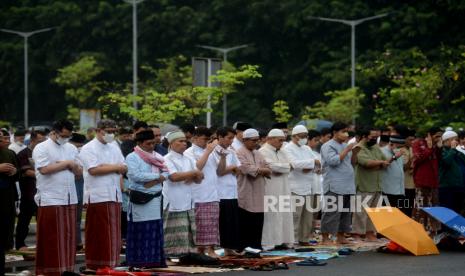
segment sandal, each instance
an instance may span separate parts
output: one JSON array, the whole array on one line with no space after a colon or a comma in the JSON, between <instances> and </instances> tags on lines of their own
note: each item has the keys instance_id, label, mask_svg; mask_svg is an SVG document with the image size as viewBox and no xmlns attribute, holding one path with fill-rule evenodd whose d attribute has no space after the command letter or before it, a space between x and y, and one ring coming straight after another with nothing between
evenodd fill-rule
<instances>
[{"instance_id":1,"label":"sandal","mask_svg":"<svg viewBox=\"0 0 465 276\"><path fill-rule=\"evenodd\" d=\"M320 261L313 257L309 257L311 258L308 258L303 261L296 263L296 265L301 266L324 266L328 264L325 262Z\"/></svg>"},{"instance_id":2,"label":"sandal","mask_svg":"<svg viewBox=\"0 0 465 276\"><path fill-rule=\"evenodd\" d=\"M344 256L347 255L352 255L352 253L356 252L353 249L349 248L342 248L338 251L338 255Z\"/></svg>"}]
</instances>

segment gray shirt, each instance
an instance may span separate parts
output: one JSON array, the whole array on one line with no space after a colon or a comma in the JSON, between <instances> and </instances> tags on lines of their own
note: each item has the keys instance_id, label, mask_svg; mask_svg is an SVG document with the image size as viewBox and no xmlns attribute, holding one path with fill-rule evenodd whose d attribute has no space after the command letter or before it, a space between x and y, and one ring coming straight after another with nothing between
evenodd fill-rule
<instances>
[{"instance_id":1,"label":"gray shirt","mask_svg":"<svg viewBox=\"0 0 465 276\"><path fill-rule=\"evenodd\" d=\"M382 171L381 176L381 183L384 194L397 195L405 195L404 172L403 166L404 164L404 158L398 158L389 165L386 169ZM390 160L394 154L388 145L381 149L384 155Z\"/></svg>"},{"instance_id":2,"label":"gray shirt","mask_svg":"<svg viewBox=\"0 0 465 276\"><path fill-rule=\"evenodd\" d=\"M354 170L351 163L351 152L349 152L341 162L339 155L348 144L338 142L333 139L322 145L321 154L323 174L323 193L331 192L342 195L349 194L355 194L356 191L354 177Z\"/></svg>"}]
</instances>

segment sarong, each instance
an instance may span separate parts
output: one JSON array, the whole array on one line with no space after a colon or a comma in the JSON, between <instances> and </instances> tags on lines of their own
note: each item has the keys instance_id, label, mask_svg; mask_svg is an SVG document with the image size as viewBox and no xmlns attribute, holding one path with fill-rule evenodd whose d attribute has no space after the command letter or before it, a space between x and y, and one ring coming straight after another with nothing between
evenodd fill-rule
<instances>
[{"instance_id":1,"label":"sarong","mask_svg":"<svg viewBox=\"0 0 465 276\"><path fill-rule=\"evenodd\" d=\"M189 253L193 253L197 252L195 245L194 239L196 231L195 217L194 210L192 209L187 211L175 212L166 211L164 215L164 239L165 255L172 257L178 257Z\"/></svg>"},{"instance_id":2,"label":"sarong","mask_svg":"<svg viewBox=\"0 0 465 276\"><path fill-rule=\"evenodd\" d=\"M212 246L219 245L219 215L220 211L219 206L219 202L210 202L206 203L196 203L195 206L196 237L196 246Z\"/></svg>"},{"instance_id":3,"label":"sarong","mask_svg":"<svg viewBox=\"0 0 465 276\"><path fill-rule=\"evenodd\" d=\"M38 208L37 223L37 243L35 265L36 263L36 275L60 275L65 271L74 271L76 254L76 205L65 205L63 206L46 206Z\"/></svg>"},{"instance_id":4,"label":"sarong","mask_svg":"<svg viewBox=\"0 0 465 276\"><path fill-rule=\"evenodd\" d=\"M121 203L115 202L104 202L100 203L92 203L88 205L86 215L85 236L86 268L94 270L107 267L112 268L118 265L119 263L121 247Z\"/></svg>"},{"instance_id":5,"label":"sarong","mask_svg":"<svg viewBox=\"0 0 465 276\"><path fill-rule=\"evenodd\" d=\"M136 222L129 221L128 223L126 245L126 261L128 266L137 267L166 267L164 251L163 228L163 221L160 219L156 220Z\"/></svg>"}]
</instances>

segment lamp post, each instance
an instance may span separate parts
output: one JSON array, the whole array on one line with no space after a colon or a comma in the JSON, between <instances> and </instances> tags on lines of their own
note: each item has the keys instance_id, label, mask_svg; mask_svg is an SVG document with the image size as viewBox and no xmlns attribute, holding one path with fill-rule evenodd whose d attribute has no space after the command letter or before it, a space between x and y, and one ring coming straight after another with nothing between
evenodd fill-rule
<instances>
[{"instance_id":1,"label":"lamp post","mask_svg":"<svg viewBox=\"0 0 465 276\"><path fill-rule=\"evenodd\" d=\"M219 52L223 54L223 62L226 63L227 61L227 56L229 52L240 49L248 47L248 46L249 45L245 44L244 45L240 45L228 48L223 48L205 45L197 45L197 47L215 51ZM223 96L223 126L227 126L227 96L225 93Z\"/></svg>"},{"instance_id":2,"label":"lamp post","mask_svg":"<svg viewBox=\"0 0 465 276\"><path fill-rule=\"evenodd\" d=\"M133 9L132 23L133 25L133 90L133 96L137 96L138 92L137 82L138 80L138 62L137 29L137 7L138 6L136 5L146 0L123 0L123 1L132 5ZM133 104L133 106L136 110L138 106L136 100L134 97Z\"/></svg>"},{"instance_id":3,"label":"lamp post","mask_svg":"<svg viewBox=\"0 0 465 276\"><path fill-rule=\"evenodd\" d=\"M28 70L28 38L36 34L49 31L53 29L54 28L43 28L45 29L40 29L29 32L23 32L14 30L6 29L0 29L0 31L7 33L15 34L20 36L24 38L24 124L27 129L29 126L29 114L28 109L29 103Z\"/></svg>"},{"instance_id":4,"label":"lamp post","mask_svg":"<svg viewBox=\"0 0 465 276\"><path fill-rule=\"evenodd\" d=\"M315 17L311 16L307 18L312 19L333 22L342 23L351 26L351 88L355 88L355 49L356 51L355 44L355 30L356 26L367 21L378 19L384 17L388 15L388 13L384 13L384 14L377 15L354 20L349 20L333 18Z\"/></svg>"}]
</instances>

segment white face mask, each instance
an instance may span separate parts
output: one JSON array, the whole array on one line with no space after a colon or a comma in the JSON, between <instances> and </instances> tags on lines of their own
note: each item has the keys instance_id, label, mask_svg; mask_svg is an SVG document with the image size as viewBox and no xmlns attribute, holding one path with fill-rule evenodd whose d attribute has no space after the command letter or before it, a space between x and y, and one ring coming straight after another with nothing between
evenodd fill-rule
<instances>
[{"instance_id":1,"label":"white face mask","mask_svg":"<svg viewBox=\"0 0 465 276\"><path fill-rule=\"evenodd\" d=\"M65 138L59 137L57 138L57 142L59 145L63 145L69 142L70 138Z\"/></svg>"},{"instance_id":2,"label":"white face mask","mask_svg":"<svg viewBox=\"0 0 465 276\"><path fill-rule=\"evenodd\" d=\"M19 146L21 147L25 144L24 143L20 141L16 141L15 143Z\"/></svg>"},{"instance_id":3,"label":"white face mask","mask_svg":"<svg viewBox=\"0 0 465 276\"><path fill-rule=\"evenodd\" d=\"M115 135L113 134L105 133L103 137L103 140L107 143L112 143L115 139Z\"/></svg>"},{"instance_id":4,"label":"white face mask","mask_svg":"<svg viewBox=\"0 0 465 276\"><path fill-rule=\"evenodd\" d=\"M307 145L308 139L306 138L302 138L304 139L300 139L299 138L298 143L300 146Z\"/></svg>"}]
</instances>

